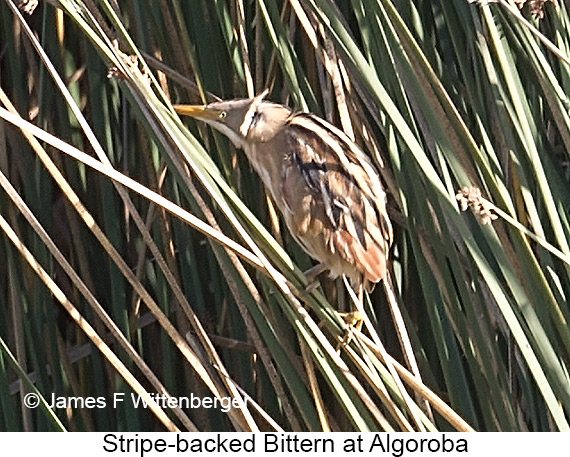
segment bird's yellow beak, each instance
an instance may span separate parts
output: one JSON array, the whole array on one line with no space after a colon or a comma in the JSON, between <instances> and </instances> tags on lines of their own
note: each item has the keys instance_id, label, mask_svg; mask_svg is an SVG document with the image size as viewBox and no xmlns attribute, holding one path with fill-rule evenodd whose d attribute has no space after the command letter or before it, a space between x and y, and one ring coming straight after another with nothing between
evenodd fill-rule
<instances>
[{"instance_id":1,"label":"bird's yellow beak","mask_svg":"<svg viewBox=\"0 0 570 457\"><path fill-rule=\"evenodd\" d=\"M190 116L204 121L209 120L213 120L218 119L219 115L219 111L208 107L203 105L173 105L174 109L179 115Z\"/></svg>"}]
</instances>

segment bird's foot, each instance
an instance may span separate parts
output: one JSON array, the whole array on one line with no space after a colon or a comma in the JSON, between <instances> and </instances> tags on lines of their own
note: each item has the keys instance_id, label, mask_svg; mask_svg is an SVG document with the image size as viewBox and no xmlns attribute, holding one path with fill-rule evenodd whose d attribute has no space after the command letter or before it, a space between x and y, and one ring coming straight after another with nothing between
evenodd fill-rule
<instances>
[{"instance_id":1,"label":"bird's foot","mask_svg":"<svg viewBox=\"0 0 570 457\"><path fill-rule=\"evenodd\" d=\"M338 313L350 328L354 328L358 330L361 330L363 323L363 319L359 311L355 309L355 311L343 313Z\"/></svg>"},{"instance_id":2,"label":"bird's foot","mask_svg":"<svg viewBox=\"0 0 570 457\"><path fill-rule=\"evenodd\" d=\"M343 313L338 313L346 323L348 328L343 338L339 342L337 346L337 353L341 347L347 346L350 342L352 338L353 334L353 330L361 331L363 324L363 319L359 311L355 309L355 311Z\"/></svg>"}]
</instances>

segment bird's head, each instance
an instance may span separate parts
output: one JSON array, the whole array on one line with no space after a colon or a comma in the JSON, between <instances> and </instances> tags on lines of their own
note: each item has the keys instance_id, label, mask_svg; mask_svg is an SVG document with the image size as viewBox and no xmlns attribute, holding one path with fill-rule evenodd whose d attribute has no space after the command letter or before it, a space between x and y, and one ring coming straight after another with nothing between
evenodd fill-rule
<instances>
[{"instance_id":1,"label":"bird's head","mask_svg":"<svg viewBox=\"0 0 570 457\"><path fill-rule=\"evenodd\" d=\"M187 115L207 123L228 137L236 147L246 149L251 143L268 141L284 124L291 111L288 107L267 102L262 99L269 93L267 89L255 97L247 99L237 99L228 101L216 102L206 105L174 105L175 111L181 115Z\"/></svg>"}]
</instances>

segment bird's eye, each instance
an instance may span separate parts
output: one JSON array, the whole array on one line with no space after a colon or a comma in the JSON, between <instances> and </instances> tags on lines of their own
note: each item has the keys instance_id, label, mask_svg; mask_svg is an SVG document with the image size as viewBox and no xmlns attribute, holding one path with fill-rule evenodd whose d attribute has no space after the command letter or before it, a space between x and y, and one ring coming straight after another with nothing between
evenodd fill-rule
<instances>
[{"instance_id":1,"label":"bird's eye","mask_svg":"<svg viewBox=\"0 0 570 457\"><path fill-rule=\"evenodd\" d=\"M223 120L224 119L226 118L227 114L227 112L225 111L221 111L219 114L219 119Z\"/></svg>"}]
</instances>

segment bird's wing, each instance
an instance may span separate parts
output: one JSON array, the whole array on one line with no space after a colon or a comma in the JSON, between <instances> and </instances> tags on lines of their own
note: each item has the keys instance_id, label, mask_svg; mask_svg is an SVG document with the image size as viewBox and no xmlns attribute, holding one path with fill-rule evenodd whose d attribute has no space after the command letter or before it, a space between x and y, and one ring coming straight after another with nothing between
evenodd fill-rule
<instances>
[{"instance_id":1,"label":"bird's wing","mask_svg":"<svg viewBox=\"0 0 570 457\"><path fill-rule=\"evenodd\" d=\"M337 254L364 274L364 278L372 282L377 282L385 276L387 254L392 238L392 228L386 213L385 196L377 173L367 156L341 131L325 121L310 114L298 113L290 116L288 120L289 144L292 152L285 167L286 179L302 179L311 192L313 216L321 217L322 226L330 232L326 241L332 254ZM297 195L286 196L284 198L295 199ZM292 207L296 203L291 201Z\"/></svg>"}]
</instances>

